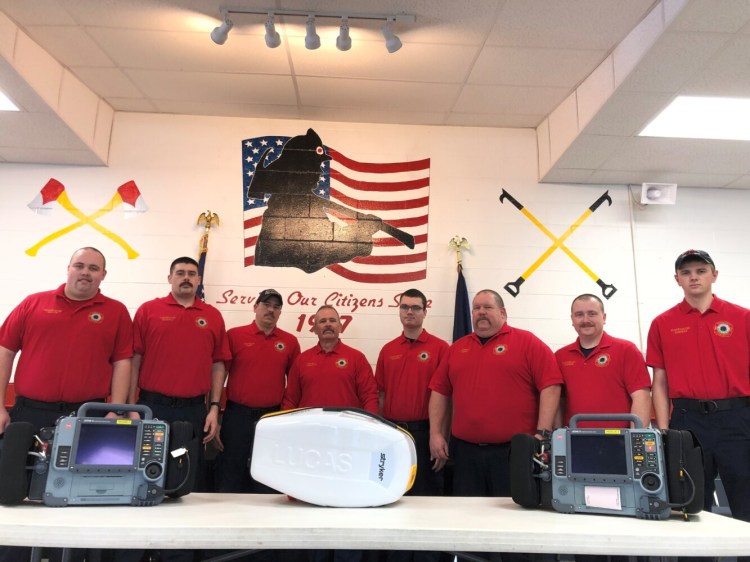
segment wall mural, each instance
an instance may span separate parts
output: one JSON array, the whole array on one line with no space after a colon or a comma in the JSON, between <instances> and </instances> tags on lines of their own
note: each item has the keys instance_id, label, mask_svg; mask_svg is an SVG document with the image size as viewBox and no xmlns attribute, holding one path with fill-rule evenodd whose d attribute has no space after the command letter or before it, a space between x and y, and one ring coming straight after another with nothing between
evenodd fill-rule
<instances>
[{"instance_id":1,"label":"wall mural","mask_svg":"<svg viewBox=\"0 0 750 562\"><path fill-rule=\"evenodd\" d=\"M99 232L120 246L126 251L128 259L134 259L139 255L123 238L95 221L110 212L123 203L125 207L126 218L145 212L148 208L135 182L131 180L119 186L109 202L88 216L75 206L68 196L64 185L52 177L27 206L39 214L48 214L54 207L55 202L79 220L66 227L53 232L25 251L29 256L35 256L42 247L62 236L80 227L87 225Z\"/></svg>"},{"instance_id":2,"label":"wall mural","mask_svg":"<svg viewBox=\"0 0 750 562\"><path fill-rule=\"evenodd\" d=\"M310 274L324 268L350 280L363 283L400 283L426 279L426 267L430 170L430 160L378 163L356 161L325 145L313 128L304 135L255 137L242 141L245 266L294 267Z\"/></svg>"},{"instance_id":3,"label":"wall mural","mask_svg":"<svg viewBox=\"0 0 750 562\"><path fill-rule=\"evenodd\" d=\"M607 284L572 252L564 243L567 238L593 213L605 202L611 207L612 200L607 191L598 198L561 236L557 237L542 224L532 213L509 193L504 188L499 198L501 204L507 200L514 206L547 236L554 242L516 281L508 282L503 288L515 298L519 293L521 286L533 273L555 250L560 249L590 277L594 280L601 289L604 297L608 300L617 290L613 285Z\"/></svg>"}]
</instances>

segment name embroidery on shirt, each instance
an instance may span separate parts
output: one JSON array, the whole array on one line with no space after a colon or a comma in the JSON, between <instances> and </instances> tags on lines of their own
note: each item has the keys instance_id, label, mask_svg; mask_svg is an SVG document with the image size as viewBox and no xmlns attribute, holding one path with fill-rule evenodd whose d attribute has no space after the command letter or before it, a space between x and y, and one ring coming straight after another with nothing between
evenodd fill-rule
<instances>
[{"instance_id":1,"label":"name embroidery on shirt","mask_svg":"<svg viewBox=\"0 0 750 562\"><path fill-rule=\"evenodd\" d=\"M671 328L670 331L673 335L679 335L684 334L690 331L690 326L684 326L686 327L681 327Z\"/></svg>"},{"instance_id":2,"label":"name embroidery on shirt","mask_svg":"<svg viewBox=\"0 0 750 562\"><path fill-rule=\"evenodd\" d=\"M45 313L52 314L59 314L63 312L61 309L43 309Z\"/></svg>"}]
</instances>

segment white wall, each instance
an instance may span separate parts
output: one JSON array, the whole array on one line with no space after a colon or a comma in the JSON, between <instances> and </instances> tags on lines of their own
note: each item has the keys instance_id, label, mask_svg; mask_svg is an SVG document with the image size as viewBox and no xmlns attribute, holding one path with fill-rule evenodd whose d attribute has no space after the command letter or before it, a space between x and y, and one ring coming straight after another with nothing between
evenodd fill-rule
<instances>
[{"instance_id":1,"label":"white wall","mask_svg":"<svg viewBox=\"0 0 750 562\"><path fill-rule=\"evenodd\" d=\"M92 245L102 250L108 258L108 275L102 286L103 293L123 301L133 313L143 301L168 293L166 278L170 261L181 255L197 256L201 228L196 225L198 215L208 209L220 215L221 225L212 229L206 274L207 300L221 310L229 328L251 321L251 305L222 303L225 291L253 297L269 286L287 296L296 291L317 301L285 305L280 326L301 336L303 350L315 343L309 332L297 330L302 314L306 320L331 293L384 301L382 306L358 308L338 306L340 313L354 316L343 337L347 343L363 350L374 364L380 347L401 330L392 298L411 285L423 290L433 302L427 321L428 330L446 339L451 338L456 272L455 254L447 244L455 234L468 238L471 246L463 260L470 293L492 287L504 295L511 325L533 330L554 349L575 338L568 316L570 300L580 292L602 293L594 281L559 248L530 276L515 299L502 289L507 282L516 280L553 242L511 203L500 204L498 197L504 188L556 237L566 231L602 193L608 190L614 204L601 206L565 241L569 249L598 276L618 289L607 303L608 331L642 346L651 318L682 298L672 278L674 257L693 246L710 251L721 273L716 290L718 295L748 307L750 301L741 289L747 286L750 274L746 248L750 235L746 214L750 207L750 191L680 189L676 206L639 208L626 186L538 185L535 131L529 130L406 126L177 116L119 113L113 131L109 168L0 164L0 200L2 204L3 269L0 273L0 318L4 318L25 295L62 284L69 255L79 246ZM327 144L360 161L431 160L429 237L426 280L404 285L365 285L345 280L327 271L307 274L295 269L243 266L242 189L240 140L256 136L304 134L308 127L313 127ZM119 235L141 254L129 261L121 247L86 225L44 246L34 258L23 252L49 233L77 221L60 206L49 216L36 215L26 207L51 176L64 183L71 201L88 215L108 201L122 182L135 180L151 210L127 222L119 208L97 220Z\"/></svg>"}]
</instances>

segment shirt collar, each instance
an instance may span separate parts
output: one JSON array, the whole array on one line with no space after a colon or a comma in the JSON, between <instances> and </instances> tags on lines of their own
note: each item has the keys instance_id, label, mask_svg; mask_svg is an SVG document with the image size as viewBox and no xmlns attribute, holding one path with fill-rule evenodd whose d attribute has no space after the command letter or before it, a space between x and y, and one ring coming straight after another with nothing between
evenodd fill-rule
<instances>
[{"instance_id":1,"label":"shirt collar","mask_svg":"<svg viewBox=\"0 0 750 562\"><path fill-rule=\"evenodd\" d=\"M205 309L205 303L198 298L196 296L192 305L185 307L175 299L172 293L170 292L165 299L167 304L189 309L190 308L194 308L200 310Z\"/></svg>"}]
</instances>

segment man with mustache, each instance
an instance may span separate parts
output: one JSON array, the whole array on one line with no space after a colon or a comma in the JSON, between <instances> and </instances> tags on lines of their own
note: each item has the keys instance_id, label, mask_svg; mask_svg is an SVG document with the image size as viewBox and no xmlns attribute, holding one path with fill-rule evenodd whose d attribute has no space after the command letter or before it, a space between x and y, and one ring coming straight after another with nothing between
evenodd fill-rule
<instances>
[{"instance_id":1,"label":"man with mustache","mask_svg":"<svg viewBox=\"0 0 750 562\"><path fill-rule=\"evenodd\" d=\"M374 414L378 414L378 393L372 369L363 353L343 343L339 337L342 328L338 312L333 306L324 305L315 313L313 329L319 340L318 344L302 353L295 361L289 375L281 406L283 410L301 407L351 407L364 409Z\"/></svg>"},{"instance_id":2,"label":"man with mustache","mask_svg":"<svg viewBox=\"0 0 750 562\"><path fill-rule=\"evenodd\" d=\"M711 291L718 275L713 259L706 251L691 249L679 255L675 263L675 280L685 296L680 303L655 318L649 330L646 361L653 369L653 402L658 427L693 431L701 445L704 459L704 510L711 510L716 475L720 475L733 518L750 522L750 310L721 299ZM738 557L738 561L747 561L750 557Z\"/></svg>"},{"instance_id":3,"label":"man with mustache","mask_svg":"<svg viewBox=\"0 0 750 562\"><path fill-rule=\"evenodd\" d=\"M313 330L319 340L318 344L300 354L295 361L289 374L281 406L282 410L306 407L335 407L364 409L374 414L378 414L378 391L371 366L363 353L343 343L339 338L342 328L338 311L332 305L323 305L317 311L314 318ZM361 562L363 558L363 551L357 550L309 550L309 562Z\"/></svg>"},{"instance_id":4,"label":"man with mustache","mask_svg":"<svg viewBox=\"0 0 750 562\"><path fill-rule=\"evenodd\" d=\"M507 314L501 296L493 290L486 289L478 292L472 301L472 322L474 332L456 341L449 349L430 382L431 393L429 405L431 455L443 466L449 457L447 429L450 425L451 403L453 408L451 455L454 461L453 496L510 497L510 472L509 459L510 441L514 434L521 433L543 436L552 430L554 418L558 408L562 378L551 350L538 338L530 332L509 326L506 322Z\"/></svg>"},{"instance_id":5,"label":"man with mustache","mask_svg":"<svg viewBox=\"0 0 750 562\"><path fill-rule=\"evenodd\" d=\"M230 355L223 318L218 310L195 297L200 280L197 261L189 257L179 257L172 262L168 279L172 290L167 296L149 301L140 306L134 317L134 348L130 400L134 401L138 393L138 403L151 407L154 417L170 423L179 420L189 421L204 445L215 438L219 428L219 413L225 377L225 361L230 360ZM201 457L194 492L207 491L205 465Z\"/></svg>"},{"instance_id":6,"label":"man with mustache","mask_svg":"<svg viewBox=\"0 0 750 562\"><path fill-rule=\"evenodd\" d=\"M227 401L220 432L223 450L218 459L216 470L216 491L230 493L267 493L273 491L251 478L248 466L253 445L256 422L265 414L279 410L286 383L287 376L295 359L301 352L296 336L277 327L283 304L283 299L280 293L273 289L266 289L260 293L253 307L256 319L248 325L232 328L227 333L232 357L227 380Z\"/></svg>"},{"instance_id":7,"label":"man with mustache","mask_svg":"<svg viewBox=\"0 0 750 562\"><path fill-rule=\"evenodd\" d=\"M619 413L630 413L640 418L645 428L650 424L651 408L650 388L651 380L642 354L632 342L610 336L604 330L606 316L603 303L599 297L591 294L582 294L574 299L571 306L571 320L578 337L577 341L558 350L555 355L564 379L563 396L560 409L561 425L567 426L571 417L576 414ZM628 427L626 423L584 422L579 427Z\"/></svg>"}]
</instances>

